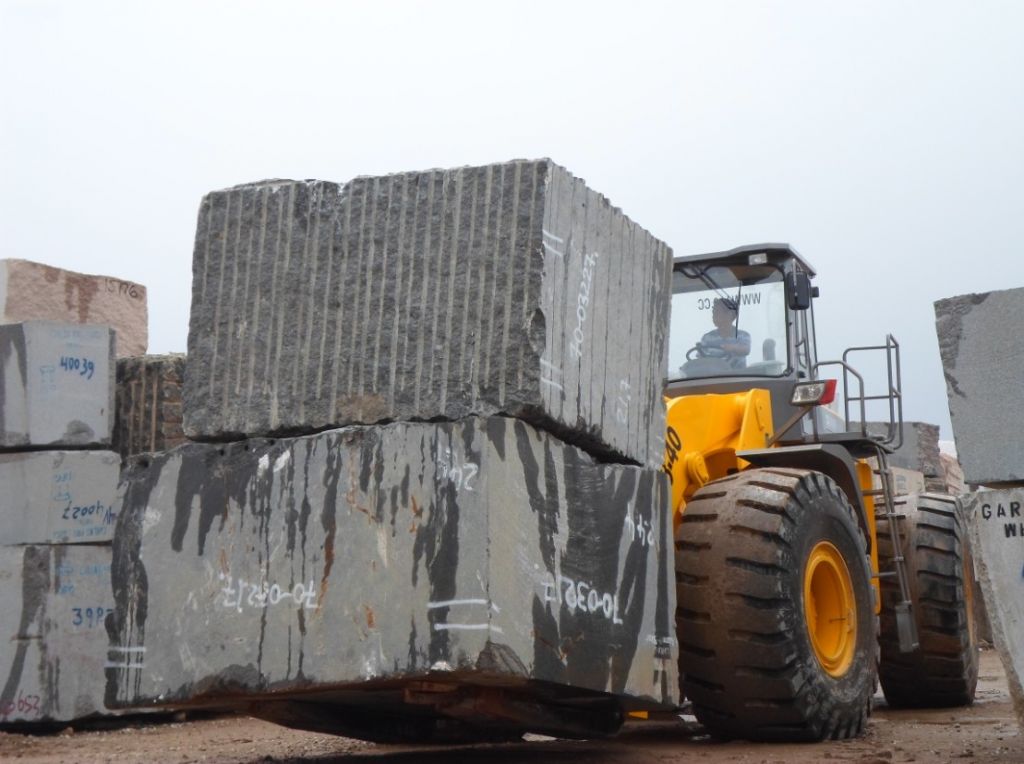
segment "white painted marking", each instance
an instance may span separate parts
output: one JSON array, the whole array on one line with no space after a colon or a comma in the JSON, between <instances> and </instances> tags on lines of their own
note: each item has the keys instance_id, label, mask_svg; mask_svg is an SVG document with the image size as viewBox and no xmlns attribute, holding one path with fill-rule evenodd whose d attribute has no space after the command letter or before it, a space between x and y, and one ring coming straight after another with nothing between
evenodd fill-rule
<instances>
[{"instance_id":1,"label":"white painted marking","mask_svg":"<svg viewBox=\"0 0 1024 764\"><path fill-rule=\"evenodd\" d=\"M549 245L545 242L542 242L544 249L549 253L558 257L564 257L564 253L561 251Z\"/></svg>"},{"instance_id":2,"label":"white painted marking","mask_svg":"<svg viewBox=\"0 0 1024 764\"><path fill-rule=\"evenodd\" d=\"M489 600L482 598L468 598L464 599L453 599L451 600L428 602L428 609L434 609L466 604L469 605L487 605Z\"/></svg>"},{"instance_id":3,"label":"white painted marking","mask_svg":"<svg viewBox=\"0 0 1024 764\"><path fill-rule=\"evenodd\" d=\"M378 526L377 531L377 546L378 554L385 568L387 568L389 563L388 556L387 534L384 526Z\"/></svg>"},{"instance_id":4,"label":"white painted marking","mask_svg":"<svg viewBox=\"0 0 1024 764\"><path fill-rule=\"evenodd\" d=\"M565 391L562 385L556 381L541 377L539 381L543 384L546 384L555 388L560 391Z\"/></svg>"},{"instance_id":5,"label":"white painted marking","mask_svg":"<svg viewBox=\"0 0 1024 764\"><path fill-rule=\"evenodd\" d=\"M659 636L650 634L645 637L645 643L654 645L665 644L675 646L679 645L676 638L668 636Z\"/></svg>"},{"instance_id":6,"label":"white painted marking","mask_svg":"<svg viewBox=\"0 0 1024 764\"><path fill-rule=\"evenodd\" d=\"M291 459L291 451L283 451L274 462L273 473L277 473L286 468Z\"/></svg>"},{"instance_id":7,"label":"white painted marking","mask_svg":"<svg viewBox=\"0 0 1024 764\"><path fill-rule=\"evenodd\" d=\"M491 630L497 633L503 633L501 628L487 623L471 624L445 623L434 624L434 631L459 630L475 631L486 630Z\"/></svg>"},{"instance_id":8,"label":"white painted marking","mask_svg":"<svg viewBox=\"0 0 1024 764\"><path fill-rule=\"evenodd\" d=\"M547 229L542 229L543 235L559 243L564 243L564 239L561 238L546 230Z\"/></svg>"},{"instance_id":9,"label":"white painted marking","mask_svg":"<svg viewBox=\"0 0 1024 764\"><path fill-rule=\"evenodd\" d=\"M556 366L547 360L542 357L539 359L543 367L550 369L554 373L560 375L563 373L560 367Z\"/></svg>"}]
</instances>

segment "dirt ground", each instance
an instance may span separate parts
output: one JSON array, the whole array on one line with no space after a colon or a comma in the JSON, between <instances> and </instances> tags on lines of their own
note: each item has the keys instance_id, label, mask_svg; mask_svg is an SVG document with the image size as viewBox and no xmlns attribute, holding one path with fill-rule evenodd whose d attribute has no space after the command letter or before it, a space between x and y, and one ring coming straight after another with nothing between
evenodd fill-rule
<instances>
[{"instance_id":1,"label":"dirt ground","mask_svg":"<svg viewBox=\"0 0 1024 764\"><path fill-rule=\"evenodd\" d=\"M158 762L214 762L219 763L280 762L395 764L495 762L502 764L545 762L565 763L728 762L783 764L794 762L853 762L860 764L896 764L900 762L973 762L1019 764L1024 761L1024 735L1016 723L1002 667L995 651L985 650L981 657L981 673L975 705L967 709L926 711L898 711L887 709L880 695L867 734L858 740L804 745L774 745L711 741L696 724L639 723L628 726L616 739L596 741L563 741L535 736L519 744L433 747L386 746L319 734L294 731L246 717L227 716L182 722L134 723L116 728L70 728L46 734L0 733L0 760L39 764L63 762L108 762L150 764Z\"/></svg>"}]
</instances>

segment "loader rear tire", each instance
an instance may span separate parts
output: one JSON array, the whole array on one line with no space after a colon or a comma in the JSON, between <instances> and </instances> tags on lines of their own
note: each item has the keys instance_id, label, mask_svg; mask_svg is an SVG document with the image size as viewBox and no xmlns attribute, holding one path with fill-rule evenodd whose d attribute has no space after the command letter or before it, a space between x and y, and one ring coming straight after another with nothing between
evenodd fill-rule
<instances>
[{"instance_id":1,"label":"loader rear tire","mask_svg":"<svg viewBox=\"0 0 1024 764\"><path fill-rule=\"evenodd\" d=\"M895 500L895 513L905 516L900 522L901 550L906 561L911 601L919 637L919 649L910 653L900 653L894 609L901 598L896 577L883 578L879 679L889 706L908 708L933 708L967 706L973 702L978 676L977 630L973 607L973 565L966 533L966 522L960 502L955 497L939 494L910 494ZM878 523L880 570L893 570L895 551L888 523Z\"/></svg>"},{"instance_id":2,"label":"loader rear tire","mask_svg":"<svg viewBox=\"0 0 1024 764\"><path fill-rule=\"evenodd\" d=\"M853 737L863 731L874 691L877 643L866 543L852 508L838 484L820 472L795 469L751 469L705 485L687 504L676 538L677 616L682 691L692 702L696 718L716 737L771 741L812 741Z\"/></svg>"}]
</instances>

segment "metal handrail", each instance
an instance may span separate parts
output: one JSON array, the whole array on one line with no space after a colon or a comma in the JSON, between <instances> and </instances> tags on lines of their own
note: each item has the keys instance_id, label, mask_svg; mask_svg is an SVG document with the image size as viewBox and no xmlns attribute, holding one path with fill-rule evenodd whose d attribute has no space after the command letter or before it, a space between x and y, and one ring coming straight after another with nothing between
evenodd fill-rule
<instances>
[{"instance_id":1,"label":"metal handrail","mask_svg":"<svg viewBox=\"0 0 1024 764\"><path fill-rule=\"evenodd\" d=\"M843 404L844 424L846 431L852 432L850 412L851 406L854 402L859 404L859 428L861 437L874 440L896 451L903 443L903 418L901 369L899 344L892 335L888 334L884 345L850 347L845 350L841 360L820 362L814 365L812 372L815 379L820 378L818 371L821 367L836 365L843 367ZM852 353L866 351L883 351L886 357L887 389L884 394L874 395L866 395L863 376L848 362ZM887 400L889 404L889 420L884 435L875 436L868 433L867 422L866 402L876 400ZM858 395L851 395L850 384L851 376L856 379Z\"/></svg>"},{"instance_id":2,"label":"metal handrail","mask_svg":"<svg viewBox=\"0 0 1024 764\"><path fill-rule=\"evenodd\" d=\"M896 451L903 443L903 420L901 368L899 344L892 334L887 334L885 344L872 346L861 346L848 348L843 354L843 361L848 362L851 353L870 351L885 351L887 374L887 394L881 395L865 396L862 384L859 395L855 400L859 398L861 402L862 424L862 432L866 437L865 401L870 400L889 400L889 418L886 435L877 440ZM848 397L848 391L844 386L844 396Z\"/></svg>"}]
</instances>

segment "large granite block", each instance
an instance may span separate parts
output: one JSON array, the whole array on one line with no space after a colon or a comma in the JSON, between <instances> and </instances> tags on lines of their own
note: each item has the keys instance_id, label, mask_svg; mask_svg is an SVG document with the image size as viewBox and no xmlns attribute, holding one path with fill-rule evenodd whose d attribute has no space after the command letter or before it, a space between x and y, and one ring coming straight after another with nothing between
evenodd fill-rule
<instances>
[{"instance_id":1,"label":"large granite block","mask_svg":"<svg viewBox=\"0 0 1024 764\"><path fill-rule=\"evenodd\" d=\"M95 445L109 445L111 441L114 395L114 332L107 327L34 321L0 326L0 448L49 447Z\"/></svg>"},{"instance_id":2,"label":"large granite block","mask_svg":"<svg viewBox=\"0 0 1024 764\"><path fill-rule=\"evenodd\" d=\"M104 712L104 668L107 661L107 639L103 619L111 612L112 600L110 580L111 546L89 546L43 545L0 548L0 605L5 613L0 630L0 725L14 723L66 721Z\"/></svg>"},{"instance_id":3,"label":"large granite block","mask_svg":"<svg viewBox=\"0 0 1024 764\"><path fill-rule=\"evenodd\" d=\"M344 185L321 181L269 181L207 194L200 208L193 264L193 292L185 389L185 434L199 440L231 439L244 435L305 432L348 423L448 419L502 413L529 420L595 452L655 467L662 459L664 424L662 396L670 291L671 251L579 179L547 160L358 178Z\"/></svg>"},{"instance_id":4,"label":"large granite block","mask_svg":"<svg viewBox=\"0 0 1024 764\"><path fill-rule=\"evenodd\" d=\"M1007 677L1009 688L1020 723L1024 727L1024 487L980 491L966 495L964 499L970 521L976 569L984 596L986 610L995 646L999 652Z\"/></svg>"},{"instance_id":5,"label":"large granite block","mask_svg":"<svg viewBox=\"0 0 1024 764\"><path fill-rule=\"evenodd\" d=\"M1024 386L1021 373L1024 354L1024 287L979 294L969 294L940 300L935 303L936 327L946 382L947 397L958 457L968 485L1024 482L1024 449L1021 444L1019 411L1024 410Z\"/></svg>"},{"instance_id":6,"label":"large granite block","mask_svg":"<svg viewBox=\"0 0 1024 764\"><path fill-rule=\"evenodd\" d=\"M113 537L115 516L114 505L117 493L121 458L113 451L38 451L0 454L0 545L62 543L90 543L109 542Z\"/></svg>"},{"instance_id":7,"label":"large granite block","mask_svg":"<svg viewBox=\"0 0 1024 764\"><path fill-rule=\"evenodd\" d=\"M139 284L107 276L83 274L29 261L17 259L0 259L0 323L13 323L36 320L45 320L71 323L108 325L115 330L117 337L117 352L121 355L138 355L146 352L148 329L146 288Z\"/></svg>"},{"instance_id":8,"label":"large granite block","mask_svg":"<svg viewBox=\"0 0 1024 764\"><path fill-rule=\"evenodd\" d=\"M919 421L904 421L903 426L903 441L901 447L888 457L888 463L892 467L919 472L926 478L942 477L943 473L939 447L939 426ZM868 432L874 434L884 434L888 427L888 422L868 422Z\"/></svg>"},{"instance_id":9,"label":"large granite block","mask_svg":"<svg viewBox=\"0 0 1024 764\"><path fill-rule=\"evenodd\" d=\"M660 471L597 463L584 452L518 420L495 416L435 424L411 423L346 428L298 438L217 445L190 443L163 454L139 458L125 473L114 551L114 599L108 705L126 706L273 701L367 690L414 679L523 688L533 682L555 683L576 693L609 693L629 697L634 704L677 702L673 548L667 479Z\"/></svg>"},{"instance_id":10,"label":"large granite block","mask_svg":"<svg viewBox=\"0 0 1024 764\"><path fill-rule=\"evenodd\" d=\"M118 359L116 376L117 380L114 440L116 448L123 457L141 453L168 450L184 442L182 400L182 388L186 358L184 354L138 356Z\"/></svg>"}]
</instances>

